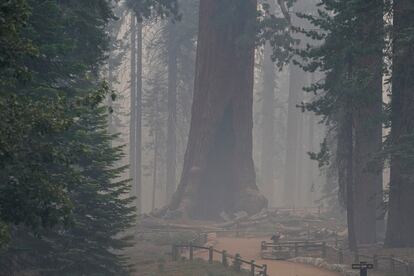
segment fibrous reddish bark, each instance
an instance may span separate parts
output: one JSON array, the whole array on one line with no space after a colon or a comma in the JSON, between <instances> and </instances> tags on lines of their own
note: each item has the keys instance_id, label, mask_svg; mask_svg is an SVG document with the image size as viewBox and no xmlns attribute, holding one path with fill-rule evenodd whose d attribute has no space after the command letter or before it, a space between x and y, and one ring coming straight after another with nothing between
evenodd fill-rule
<instances>
[{"instance_id":1,"label":"fibrous reddish bark","mask_svg":"<svg viewBox=\"0 0 414 276\"><path fill-rule=\"evenodd\" d=\"M254 30L253 25L256 14L256 1L252 0L226 1L220 0L201 0L200 4L199 33L197 52L195 86L189 139L186 151L181 181L169 207L170 210L177 210L193 218L217 218L222 211L231 212L243 210L249 213L257 212L267 205L266 199L259 194L255 181L255 174L252 156L252 134L253 122L252 118L254 53Z\"/></svg>"}]
</instances>

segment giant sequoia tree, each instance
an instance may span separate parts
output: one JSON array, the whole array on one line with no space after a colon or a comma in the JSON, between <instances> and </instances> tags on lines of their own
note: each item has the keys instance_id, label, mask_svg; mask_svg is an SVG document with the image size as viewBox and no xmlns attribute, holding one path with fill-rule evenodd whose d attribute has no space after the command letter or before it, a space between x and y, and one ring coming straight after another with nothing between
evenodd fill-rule
<instances>
[{"instance_id":1,"label":"giant sequoia tree","mask_svg":"<svg viewBox=\"0 0 414 276\"><path fill-rule=\"evenodd\" d=\"M169 207L191 217L204 218L217 217L221 211L229 211L244 210L250 213L256 212L267 205L265 198L259 194L255 181L255 174L252 156L252 112L253 90L254 47L256 10L256 1L252 0L223 1L219 0L202 0L200 4L199 28L194 99L192 110L192 118L188 143L180 185Z\"/></svg>"}]
</instances>

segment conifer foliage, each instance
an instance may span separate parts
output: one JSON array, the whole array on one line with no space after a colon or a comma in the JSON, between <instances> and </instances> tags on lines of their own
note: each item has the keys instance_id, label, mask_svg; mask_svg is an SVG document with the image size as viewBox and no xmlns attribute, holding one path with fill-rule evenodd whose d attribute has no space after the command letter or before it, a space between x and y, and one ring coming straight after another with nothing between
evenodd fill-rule
<instances>
[{"instance_id":1,"label":"conifer foliage","mask_svg":"<svg viewBox=\"0 0 414 276\"><path fill-rule=\"evenodd\" d=\"M106 30L109 22L117 19L113 15L111 2L106 0L82 1L78 0L60 1L12 0L0 4L0 31L1 35L0 58L0 111L2 119L0 125L0 246L0 275L23 274L29 272L33 275L122 275L128 273L127 260L117 253L129 244L127 238L122 238L121 233L130 228L134 219L133 210L130 206L133 199L129 197L129 181L122 177L126 167L120 167L118 162L123 155L123 147L111 147L111 141L117 136L108 132L106 97L115 100L115 94L100 76L109 45L109 37Z\"/></svg>"}]
</instances>

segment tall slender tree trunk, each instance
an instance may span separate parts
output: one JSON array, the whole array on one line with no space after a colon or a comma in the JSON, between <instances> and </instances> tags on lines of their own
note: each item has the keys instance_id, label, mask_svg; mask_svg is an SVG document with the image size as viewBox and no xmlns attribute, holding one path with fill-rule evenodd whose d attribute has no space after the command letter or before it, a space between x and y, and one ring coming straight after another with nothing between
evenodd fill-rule
<instances>
[{"instance_id":1,"label":"tall slender tree trunk","mask_svg":"<svg viewBox=\"0 0 414 276\"><path fill-rule=\"evenodd\" d=\"M264 51L263 72L262 110L262 138L261 161L261 167L262 191L271 205L274 201L275 194L275 150L275 90L276 86L275 75L275 66L271 59L272 52L272 48L270 44L266 43Z\"/></svg>"},{"instance_id":2,"label":"tall slender tree trunk","mask_svg":"<svg viewBox=\"0 0 414 276\"><path fill-rule=\"evenodd\" d=\"M136 84L136 109L135 113L136 118L135 121L136 125L135 150L136 157L135 162L135 171L136 203L137 213L140 214L142 210L142 148L141 150L142 144L142 69L143 65L142 58L142 47L143 43L142 34L142 23L138 22L137 27L137 51Z\"/></svg>"},{"instance_id":3,"label":"tall slender tree trunk","mask_svg":"<svg viewBox=\"0 0 414 276\"><path fill-rule=\"evenodd\" d=\"M133 15L131 15L130 32L130 46L131 50L130 55L130 125L129 129L130 133L129 142L129 153L130 173L130 177L132 180L132 188L135 196L136 190L136 103L137 85L136 81L137 77L137 53L136 48L137 28L136 17Z\"/></svg>"},{"instance_id":4,"label":"tall slender tree trunk","mask_svg":"<svg viewBox=\"0 0 414 276\"><path fill-rule=\"evenodd\" d=\"M305 181L306 185L306 190L305 201L306 205L310 206L314 205L314 201L316 200L316 196L315 181L315 161L309 159L307 155L306 170L306 177ZM308 152L315 152L315 116L313 113L309 113L308 120L308 144L307 146ZM314 83L314 81L311 82Z\"/></svg>"},{"instance_id":5,"label":"tall slender tree trunk","mask_svg":"<svg viewBox=\"0 0 414 276\"><path fill-rule=\"evenodd\" d=\"M382 65L383 54L382 52L383 32L383 12L382 1L370 0L368 4L372 7L360 14L362 23L360 27L367 44L372 43L374 46L358 60L358 67L355 73L366 76L368 80L363 88L363 92L355 106L354 113L354 121L355 135L354 140L355 196L355 226L356 236L358 243L367 244L372 244L376 242L377 224L377 216L382 204L382 164L379 162L374 162L376 157L382 149Z\"/></svg>"},{"instance_id":6,"label":"tall slender tree trunk","mask_svg":"<svg viewBox=\"0 0 414 276\"><path fill-rule=\"evenodd\" d=\"M158 181L157 177L158 171L158 148L159 144L158 139L158 132L156 129L154 132L154 139L153 144L154 142L153 157L153 174L152 193L152 206L151 210L154 211L156 207L156 193Z\"/></svg>"},{"instance_id":7,"label":"tall slender tree trunk","mask_svg":"<svg viewBox=\"0 0 414 276\"><path fill-rule=\"evenodd\" d=\"M299 116L298 128L297 147L297 164L296 168L297 182L295 194L295 206L301 207L305 207L304 202L304 197L306 192L306 188L304 184L305 180L304 178L305 174L305 156L304 158L305 152L305 115L298 109L300 113ZM299 102L299 103L303 100L303 96ZM304 94L302 90L301 96Z\"/></svg>"},{"instance_id":8,"label":"tall slender tree trunk","mask_svg":"<svg viewBox=\"0 0 414 276\"><path fill-rule=\"evenodd\" d=\"M300 102L302 92L304 84L304 73L301 68L292 64L290 66L290 74L289 79L290 83L289 87L288 108L286 143L285 171L284 196L285 205L290 206L294 205L297 191L299 178L297 174L297 167L300 161L298 160L299 144L298 135L299 137L299 131L301 111L296 107Z\"/></svg>"},{"instance_id":9,"label":"tall slender tree trunk","mask_svg":"<svg viewBox=\"0 0 414 276\"><path fill-rule=\"evenodd\" d=\"M251 214L259 211L268 204L266 199L260 195L255 182L255 174L252 153L252 135L253 121L252 117L253 95L255 21L257 4L255 0L224 1L220 0L201 0L200 5L199 35L198 40L194 97L189 138L180 184L169 207L191 217L202 218L217 218L222 211L231 212L243 210Z\"/></svg>"},{"instance_id":10,"label":"tall slender tree trunk","mask_svg":"<svg viewBox=\"0 0 414 276\"><path fill-rule=\"evenodd\" d=\"M142 169L141 170L142 159L141 147L142 141L142 110L141 112L142 100L142 23L137 23L135 15L131 15L131 30L130 37L131 35L130 78L130 133L129 150L130 172L130 177L132 180L132 190L133 194L136 198L136 207L138 215L141 211L141 179Z\"/></svg>"},{"instance_id":11,"label":"tall slender tree trunk","mask_svg":"<svg viewBox=\"0 0 414 276\"><path fill-rule=\"evenodd\" d=\"M167 171L166 175L167 195L167 203L171 200L176 188L176 155L177 139L176 135L177 113L177 76L178 66L177 61L178 51L178 47L176 36L176 25L171 22L168 25L168 89L168 115L167 138L167 157L166 166Z\"/></svg>"},{"instance_id":12,"label":"tall slender tree trunk","mask_svg":"<svg viewBox=\"0 0 414 276\"><path fill-rule=\"evenodd\" d=\"M354 192L355 190L354 185L353 148L353 127L352 106L351 104L346 107L344 124L343 129L344 127L343 137L344 135L344 142L346 169L346 191L347 195L346 200L347 217L348 231L348 236L349 248L354 252L357 248L357 243L355 229L355 215Z\"/></svg>"},{"instance_id":13,"label":"tall slender tree trunk","mask_svg":"<svg viewBox=\"0 0 414 276\"><path fill-rule=\"evenodd\" d=\"M113 119L113 112L112 107L113 109L113 104L112 95L108 95L107 102L109 110L110 109L108 113L108 132L109 134L113 134L115 133ZM113 67L113 63L111 58L109 58L108 61L108 82L111 89L113 89L113 81L114 83L113 76L113 72L114 68Z\"/></svg>"},{"instance_id":14,"label":"tall slender tree trunk","mask_svg":"<svg viewBox=\"0 0 414 276\"><path fill-rule=\"evenodd\" d=\"M342 197L343 196L347 214L348 238L349 246L352 251L356 250L357 246L357 243L355 231L354 204L354 176L353 143L354 138L353 129L353 121L352 104L347 103L341 112L338 119L337 146L337 160L338 178Z\"/></svg>"},{"instance_id":15,"label":"tall slender tree trunk","mask_svg":"<svg viewBox=\"0 0 414 276\"><path fill-rule=\"evenodd\" d=\"M390 178L390 190L388 224L386 236L386 246L391 247L414 247L414 181L413 139L414 131L414 122L413 118L414 112L414 51L412 33L414 26L412 15L414 11L414 2L410 0L401 0L397 1L393 1L394 9L393 38L393 66L392 89L392 125L391 136L393 149L391 157Z\"/></svg>"}]
</instances>

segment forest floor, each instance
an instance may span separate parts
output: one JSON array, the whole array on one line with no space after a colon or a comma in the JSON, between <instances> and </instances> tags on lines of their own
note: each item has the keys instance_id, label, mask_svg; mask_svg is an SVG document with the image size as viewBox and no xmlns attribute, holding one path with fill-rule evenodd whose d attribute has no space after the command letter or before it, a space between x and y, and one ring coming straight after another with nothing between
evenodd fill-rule
<instances>
[{"instance_id":1,"label":"forest floor","mask_svg":"<svg viewBox=\"0 0 414 276\"><path fill-rule=\"evenodd\" d=\"M210 243L214 244L214 248L218 250L225 250L230 254L234 255L238 253L243 259L250 260L255 260L258 265L266 264L268 268L268 275L271 276L339 276L339 274L337 273L324 270L308 265L295 263L286 261L282 261L262 260L260 254L260 245L262 240L267 239L258 237L252 238L219 237ZM207 252L197 252L199 257L207 258Z\"/></svg>"},{"instance_id":2,"label":"forest floor","mask_svg":"<svg viewBox=\"0 0 414 276\"><path fill-rule=\"evenodd\" d=\"M343 233L344 226L329 217L312 214L283 214L279 213L257 221L244 220L236 224L218 224L213 222L165 220L152 218L139 228L136 244L129 255L138 271L134 276L161 275L201 275L239 275L229 269L225 268L218 264L211 266L212 271L205 268L209 266L205 263L198 263L199 271L194 272L194 264L184 261L175 264L169 262L172 244L188 243L201 233L211 233L207 246L213 246L218 250L224 250L233 255L239 253L244 260L255 260L257 264L267 264L269 276L339 276L338 273L323 270L315 266L285 261L262 260L260 254L261 241L268 240L276 231L283 234L283 240L299 240L306 239L325 240L336 240L332 233ZM414 261L414 249L408 249L398 250L384 249L379 246L361 250L358 253L369 256L377 255L384 256L392 256L409 261ZM326 261L331 264L336 264L338 260L338 253L328 248ZM344 250L344 260L348 267L353 263L353 256ZM370 271L369 275L376 276L391 276L401 275L393 273L389 274L376 271ZM206 260L208 255L206 251L195 251L195 258L200 258ZM389 268L389 262L384 261L380 264L381 270ZM344 236L336 236L337 241L341 244ZM180 270L182 274L165 274ZM314 256L310 255L300 257L320 257L319 253ZM220 261L218 253L214 260ZM143 273L150 270L154 274ZM188 251L182 255L188 257Z\"/></svg>"},{"instance_id":3,"label":"forest floor","mask_svg":"<svg viewBox=\"0 0 414 276\"><path fill-rule=\"evenodd\" d=\"M217 263L211 265L200 258L190 262L184 259L178 262L171 262L171 244L191 239L193 235L189 232L168 234L164 233L147 233L144 235L139 235L134 242L134 246L128 249L125 253L130 259L131 265L134 271L131 275L134 276L248 276L248 272L236 272Z\"/></svg>"},{"instance_id":4,"label":"forest floor","mask_svg":"<svg viewBox=\"0 0 414 276\"><path fill-rule=\"evenodd\" d=\"M136 238L134 247L130 248L126 253L131 259L131 263L136 271L131 275L138 276L238 276L243 276L248 274L235 272L229 268L225 268L218 262L212 265L207 264L206 260L208 255L206 251L196 251L195 256L196 260L194 262L182 261L174 263L170 261L171 243L188 240L192 238L192 233L188 232L172 233L149 233L141 235ZM240 253L244 260L255 260L258 265L267 263L269 276L337 276L338 274L307 265L300 264L282 261L263 261L260 257L260 243L264 238L257 237L253 238L242 238L222 237L218 238L213 235L213 239L208 242L219 250L226 250L230 254ZM216 261L219 261L219 255L215 255Z\"/></svg>"}]
</instances>

